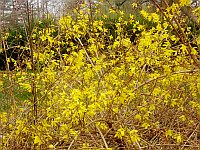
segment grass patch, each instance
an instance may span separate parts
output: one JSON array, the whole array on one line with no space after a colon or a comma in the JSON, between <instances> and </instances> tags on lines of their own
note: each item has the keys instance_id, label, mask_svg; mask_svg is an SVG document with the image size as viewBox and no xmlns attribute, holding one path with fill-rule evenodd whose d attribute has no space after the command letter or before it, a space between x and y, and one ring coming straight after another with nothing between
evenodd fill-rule
<instances>
[{"instance_id":1,"label":"grass patch","mask_svg":"<svg viewBox=\"0 0 200 150\"><path fill-rule=\"evenodd\" d=\"M19 86L19 84L15 81L17 81L17 77L15 75L14 78L10 79L7 77L3 77L5 73L6 72L2 72L4 71L0 72L1 76L1 80L3 84L1 89L0 92L0 111L6 111L11 108L12 102L14 101L17 106L18 106L22 105L24 101L30 99L32 94L26 90L25 90Z\"/></svg>"}]
</instances>

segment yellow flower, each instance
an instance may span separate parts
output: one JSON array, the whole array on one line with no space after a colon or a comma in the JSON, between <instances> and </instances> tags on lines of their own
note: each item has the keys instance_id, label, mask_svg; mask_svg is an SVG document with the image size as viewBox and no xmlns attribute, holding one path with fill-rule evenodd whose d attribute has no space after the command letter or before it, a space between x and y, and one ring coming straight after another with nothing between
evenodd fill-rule
<instances>
[{"instance_id":1,"label":"yellow flower","mask_svg":"<svg viewBox=\"0 0 200 150\"><path fill-rule=\"evenodd\" d=\"M52 145L49 145L50 150L51 149L54 149L55 148L54 145L50 144Z\"/></svg>"},{"instance_id":2,"label":"yellow flower","mask_svg":"<svg viewBox=\"0 0 200 150\"><path fill-rule=\"evenodd\" d=\"M180 0L180 6L189 6L191 1L192 0Z\"/></svg>"}]
</instances>

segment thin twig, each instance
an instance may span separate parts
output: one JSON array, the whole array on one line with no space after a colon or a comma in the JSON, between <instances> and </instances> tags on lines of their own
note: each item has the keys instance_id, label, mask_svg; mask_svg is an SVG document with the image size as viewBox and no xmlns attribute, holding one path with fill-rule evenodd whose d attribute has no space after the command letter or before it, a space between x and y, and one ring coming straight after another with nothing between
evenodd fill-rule
<instances>
[{"instance_id":1,"label":"thin twig","mask_svg":"<svg viewBox=\"0 0 200 150\"><path fill-rule=\"evenodd\" d=\"M188 138L182 147L181 150L185 148L183 147L185 147L187 142L189 142L189 141L193 135L197 130L199 126L199 124L198 124L195 129Z\"/></svg>"},{"instance_id":2,"label":"thin twig","mask_svg":"<svg viewBox=\"0 0 200 150\"><path fill-rule=\"evenodd\" d=\"M70 144L67 150L71 150L70 149L72 146L75 140L81 132L80 130L77 135L77 137L76 135Z\"/></svg>"},{"instance_id":3,"label":"thin twig","mask_svg":"<svg viewBox=\"0 0 200 150\"><path fill-rule=\"evenodd\" d=\"M103 141L106 149L108 149L108 145L102 133L98 127L96 126L97 129L99 133L100 134Z\"/></svg>"},{"instance_id":4,"label":"thin twig","mask_svg":"<svg viewBox=\"0 0 200 150\"><path fill-rule=\"evenodd\" d=\"M142 150L142 148L138 142L136 142L137 146L138 146L139 150Z\"/></svg>"},{"instance_id":5,"label":"thin twig","mask_svg":"<svg viewBox=\"0 0 200 150\"><path fill-rule=\"evenodd\" d=\"M144 82L135 88L134 91L138 89L146 84L151 83L151 82L159 79L167 76L167 74L163 74L165 75L162 75L156 78L154 78ZM200 71L200 69L197 69L193 70L187 70L179 71L172 73L172 75L176 74L187 73L192 73Z\"/></svg>"},{"instance_id":6,"label":"thin twig","mask_svg":"<svg viewBox=\"0 0 200 150\"><path fill-rule=\"evenodd\" d=\"M172 22L167 16L162 9L156 0L151 0L154 4L160 11L166 19L168 22L172 27L180 39L182 44L186 44L184 43L186 42L188 46L187 49L188 52L192 60L194 61L195 65L199 67L200 69L200 63L197 58L193 53L192 55L192 47L188 41L185 34L182 29L178 21L174 18L174 20L178 26L178 29L181 31L182 35L183 36L181 36L175 27Z\"/></svg>"},{"instance_id":7,"label":"thin twig","mask_svg":"<svg viewBox=\"0 0 200 150\"><path fill-rule=\"evenodd\" d=\"M75 140L84 129L83 127L78 133L76 137L73 139L68 148L68 150L71 148ZM95 122L100 121L105 121L106 123L106 121L102 119L92 120L90 118L88 118L92 121L85 126L86 127L87 127Z\"/></svg>"},{"instance_id":8,"label":"thin twig","mask_svg":"<svg viewBox=\"0 0 200 150\"><path fill-rule=\"evenodd\" d=\"M83 47L83 49L89 61L89 60L93 68L95 67L94 63L92 61L86 49L85 48L83 44L79 38L77 38L81 46ZM99 79L99 80L102 78L100 77L99 73L95 70L96 73ZM103 83L102 83L103 84ZM104 85L103 86L104 86Z\"/></svg>"},{"instance_id":9,"label":"thin twig","mask_svg":"<svg viewBox=\"0 0 200 150\"><path fill-rule=\"evenodd\" d=\"M158 4L156 0L151 0L154 4L160 11L162 14L166 19L172 27L180 39L183 41L182 37L181 36L177 30L176 29L172 22L163 11L159 4Z\"/></svg>"}]
</instances>

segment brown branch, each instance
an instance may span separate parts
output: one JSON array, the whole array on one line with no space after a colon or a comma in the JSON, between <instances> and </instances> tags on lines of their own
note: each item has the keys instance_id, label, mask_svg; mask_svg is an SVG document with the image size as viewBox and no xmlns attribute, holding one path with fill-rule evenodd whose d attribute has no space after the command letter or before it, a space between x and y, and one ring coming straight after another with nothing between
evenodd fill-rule
<instances>
[{"instance_id":1,"label":"brown branch","mask_svg":"<svg viewBox=\"0 0 200 150\"><path fill-rule=\"evenodd\" d=\"M187 39L187 38L180 25L178 21L174 18L174 20L178 26L178 29L181 31L182 35L182 36L180 35L178 31L175 27L170 19L169 19L160 6L155 0L151 0L153 3L160 11L166 19L168 22L172 27L181 41L182 45L183 44L187 43L188 47L187 46L187 50L190 56L194 62L196 66L198 66L199 69L200 67L200 63L197 58L193 53L192 55L192 47L190 43Z\"/></svg>"}]
</instances>

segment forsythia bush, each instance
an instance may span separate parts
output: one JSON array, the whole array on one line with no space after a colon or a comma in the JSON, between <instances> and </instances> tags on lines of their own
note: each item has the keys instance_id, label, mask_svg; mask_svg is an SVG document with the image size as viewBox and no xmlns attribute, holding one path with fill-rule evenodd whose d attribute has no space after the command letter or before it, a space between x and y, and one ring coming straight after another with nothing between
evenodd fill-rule
<instances>
[{"instance_id":1,"label":"forsythia bush","mask_svg":"<svg viewBox=\"0 0 200 150\"><path fill-rule=\"evenodd\" d=\"M115 149L119 148L123 149L134 149L153 148L158 149L170 147L175 149L182 148L189 148L194 149L198 148L200 140L199 126L200 116L200 63L198 60L198 47L194 48L189 43L190 30L187 26L183 28L184 18L179 21L180 25L170 20L178 14L181 6L177 4L168 8L163 19L160 13L152 13L142 10L141 13L145 20L152 22L155 26L149 27L134 19L134 15L131 13L128 19L124 19L125 14L121 11L117 12L113 10L109 13L117 13L119 17L116 23L115 37L112 35L110 30L105 27L105 22L99 19L91 18L87 10L77 12L77 19L70 16L65 16L60 19L58 25L53 24L47 28L35 28L32 35L32 47L33 51L34 65L28 59L26 60L27 68L23 70L16 69L14 75L15 83L28 92L34 94L31 98L26 100L19 106L12 106L9 111L0 113L1 141L1 147L11 149L86 149L97 148ZM127 26L132 27L131 34L136 34L137 38L134 44L130 41L130 36L127 30ZM200 43L200 37L194 37L192 42ZM104 14L102 18L106 19L108 16ZM7 74L3 78L10 78ZM176 31L181 35L177 36ZM135 31L139 31L138 35Z\"/></svg>"}]
</instances>

